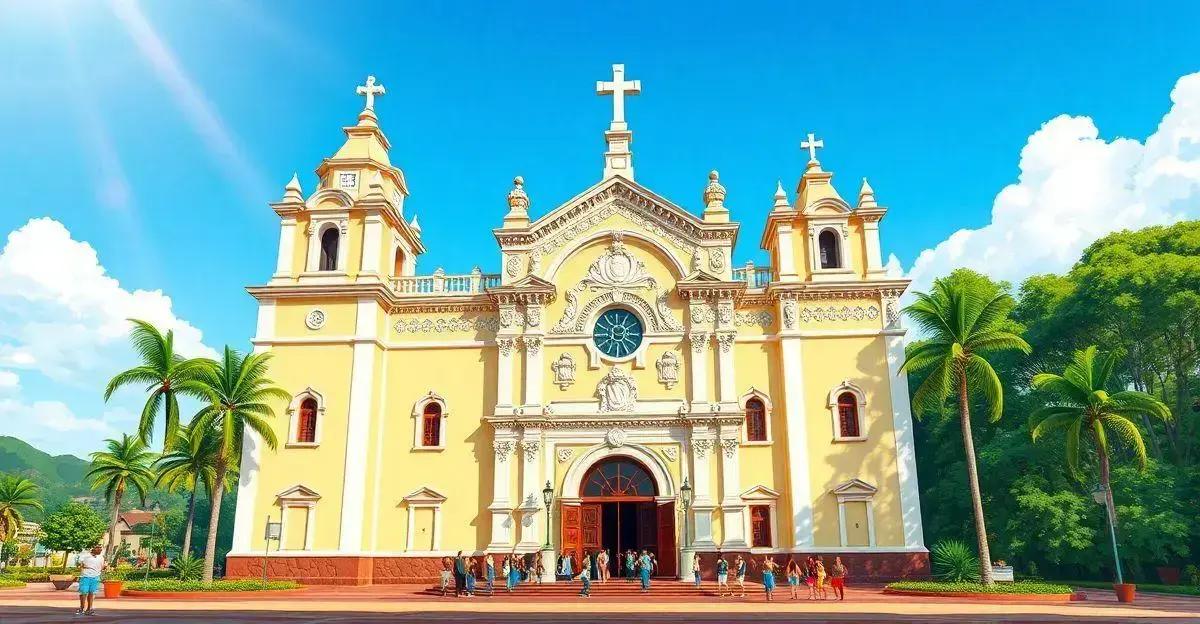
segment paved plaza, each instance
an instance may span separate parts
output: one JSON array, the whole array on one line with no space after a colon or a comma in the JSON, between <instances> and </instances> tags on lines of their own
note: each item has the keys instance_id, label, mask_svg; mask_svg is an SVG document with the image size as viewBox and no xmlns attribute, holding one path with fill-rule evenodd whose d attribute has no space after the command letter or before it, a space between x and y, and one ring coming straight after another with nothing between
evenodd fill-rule
<instances>
[{"instance_id":1,"label":"paved plaza","mask_svg":"<svg viewBox=\"0 0 1200 624\"><path fill-rule=\"evenodd\" d=\"M791 601L784 596L768 604L760 592L734 599L672 593L648 599L634 591L585 599L560 595L536 595L529 591L475 598L442 598L424 594L425 586L315 587L300 594L225 600L216 595L211 599L168 600L123 598L97 601L98 616L83 618L75 616L75 593L51 591L48 585L32 585L25 589L0 592L0 621L4 624L34 624L78 621L135 623L174 622L519 622L555 622L620 624L628 622L782 622L805 621L868 622L1200 622L1200 598L1144 594L1132 605L1120 605L1110 591L1088 590L1088 601L1059 604L997 603L951 599L897 597L884 595L879 587L850 589L845 602Z\"/></svg>"}]
</instances>

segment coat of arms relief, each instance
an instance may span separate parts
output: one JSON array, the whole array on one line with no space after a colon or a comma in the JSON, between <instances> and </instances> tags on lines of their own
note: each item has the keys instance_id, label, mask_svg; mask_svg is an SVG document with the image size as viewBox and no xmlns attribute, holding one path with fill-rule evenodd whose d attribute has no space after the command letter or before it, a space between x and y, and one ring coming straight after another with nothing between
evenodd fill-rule
<instances>
[{"instance_id":1,"label":"coat of arms relief","mask_svg":"<svg viewBox=\"0 0 1200 624\"><path fill-rule=\"evenodd\" d=\"M628 372L614 366L597 384L596 395L600 400L599 412L628 412L633 411L637 401L638 390L634 379Z\"/></svg>"},{"instance_id":2,"label":"coat of arms relief","mask_svg":"<svg viewBox=\"0 0 1200 624\"><path fill-rule=\"evenodd\" d=\"M646 269L645 264L625 248L620 232L613 232L611 245L590 266L586 277L564 293L566 304L563 315L553 327L550 333L582 333L588 331L584 326L598 306L613 303L624 303L642 312L643 320L653 331L682 331L682 325L673 317L668 302L668 290L662 289ZM590 292L599 293L585 305L581 305L581 297ZM641 289L651 291L652 297L648 300L638 293Z\"/></svg>"}]
</instances>

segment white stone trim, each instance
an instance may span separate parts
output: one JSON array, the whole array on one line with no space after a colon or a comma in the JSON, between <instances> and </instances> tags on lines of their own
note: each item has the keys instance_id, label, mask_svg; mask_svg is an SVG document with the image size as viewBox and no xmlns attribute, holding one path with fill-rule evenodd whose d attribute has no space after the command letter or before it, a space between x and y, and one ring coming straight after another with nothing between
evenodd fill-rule
<instances>
[{"instance_id":1,"label":"white stone trim","mask_svg":"<svg viewBox=\"0 0 1200 624\"><path fill-rule=\"evenodd\" d=\"M273 279L284 279L292 277L292 272L295 250L295 230L297 226L297 221L295 217L289 216L281 218L279 244L277 258L277 264Z\"/></svg>"},{"instance_id":2,"label":"white stone trim","mask_svg":"<svg viewBox=\"0 0 1200 624\"><path fill-rule=\"evenodd\" d=\"M832 437L833 442L853 442L864 441L868 439L867 431L866 412L867 406L865 393L859 386L848 380L844 380L831 390L828 396L828 406L831 415ZM838 399L842 394L850 392L856 399L858 429L860 436L842 436L838 411Z\"/></svg>"},{"instance_id":3,"label":"white stone trim","mask_svg":"<svg viewBox=\"0 0 1200 624\"><path fill-rule=\"evenodd\" d=\"M580 249L597 240L612 240L612 229L604 229L595 232L583 238L574 240L567 244L547 266L544 279L553 283L558 271L563 263ZM621 232L623 241L635 240L650 246L668 259L677 279L681 279L688 274L684 263L664 245L638 231L622 230ZM531 253L539 253L536 248Z\"/></svg>"},{"instance_id":4,"label":"white stone trim","mask_svg":"<svg viewBox=\"0 0 1200 624\"><path fill-rule=\"evenodd\" d=\"M264 444L260 437L252 429L248 429L243 436L241 458L239 469L238 493L235 514L232 550L247 551L251 550L257 494L260 482L261 452ZM254 344L253 351L256 355L270 350L269 342L275 337L276 317L275 299L262 299L259 304L255 340L262 341Z\"/></svg>"},{"instance_id":5,"label":"white stone trim","mask_svg":"<svg viewBox=\"0 0 1200 624\"><path fill-rule=\"evenodd\" d=\"M767 446L773 443L772 427L771 425L773 406L768 395L752 385L748 390L739 397L738 404L743 415L747 414L747 406L750 399L757 399L761 401L764 407L765 433L766 440L762 441L749 441L748 436L748 426L744 424L741 428L741 443L746 446Z\"/></svg>"},{"instance_id":6,"label":"white stone trim","mask_svg":"<svg viewBox=\"0 0 1200 624\"><path fill-rule=\"evenodd\" d=\"M814 545L814 518L809 471L810 456L808 451L806 405L803 387L804 381L804 370L802 354L802 338L784 335L780 340L781 370L784 386L785 411L787 420L788 467L790 474L789 484L793 519L793 548L808 548Z\"/></svg>"},{"instance_id":7,"label":"white stone trim","mask_svg":"<svg viewBox=\"0 0 1200 624\"><path fill-rule=\"evenodd\" d=\"M342 275L346 274L349 243L348 236L348 213L319 218L314 217L310 223L309 228L312 233L309 237L308 254L306 265L306 272L317 276ZM332 228L337 228L339 237L336 263L334 271L320 271L321 239L325 232Z\"/></svg>"},{"instance_id":8,"label":"white stone trim","mask_svg":"<svg viewBox=\"0 0 1200 624\"><path fill-rule=\"evenodd\" d=\"M778 505L779 493L772 489L760 485L749 489L740 495L746 506L744 533L747 537L747 543L751 545L751 552L757 554L767 554L777 550L780 546L779 542ZM758 505L768 505L768 517L770 524L770 547L753 547L752 518L749 508Z\"/></svg>"},{"instance_id":9,"label":"white stone trim","mask_svg":"<svg viewBox=\"0 0 1200 624\"><path fill-rule=\"evenodd\" d=\"M287 552L295 552L286 548L288 530L287 513L290 508L305 508L305 524L306 528L301 550L308 551L312 549L315 532L316 514L316 506L321 497L318 493L302 485L296 485L276 495L276 503L281 509L281 526L279 544L279 550Z\"/></svg>"},{"instance_id":10,"label":"white stone trim","mask_svg":"<svg viewBox=\"0 0 1200 624\"><path fill-rule=\"evenodd\" d=\"M339 550L361 550L364 525L366 474L370 421L371 391L373 384L375 360L375 346L373 342L365 341L354 344L352 357L343 488L339 543ZM356 322L356 335L360 338L371 340L376 338L379 308L374 299L367 298L357 301Z\"/></svg>"},{"instance_id":11,"label":"white stone trim","mask_svg":"<svg viewBox=\"0 0 1200 624\"><path fill-rule=\"evenodd\" d=\"M618 447L612 447L606 444L599 444L579 454L574 460L565 474L561 493L559 498L578 499L583 478L589 468L598 462L611 457L625 456L637 460L646 467L655 481L659 497L669 498L676 496L674 484L670 474L670 470L662 455L641 444L627 443Z\"/></svg>"},{"instance_id":12,"label":"white stone trim","mask_svg":"<svg viewBox=\"0 0 1200 624\"><path fill-rule=\"evenodd\" d=\"M866 502L868 541L868 547L872 548L877 547L873 509L873 498L878 489L864 481L854 478L834 488L831 493L837 498L840 542L841 547L848 547L848 535L845 508L846 502Z\"/></svg>"},{"instance_id":13,"label":"white stone trim","mask_svg":"<svg viewBox=\"0 0 1200 624\"><path fill-rule=\"evenodd\" d=\"M431 390L414 403L411 415L413 419L414 428L413 450L422 450L437 451L444 450L447 437L447 418L449 414L449 408L445 398ZM439 434L439 444L431 446L424 446L423 441L424 409L431 404L439 405L440 411Z\"/></svg>"},{"instance_id":14,"label":"white stone trim","mask_svg":"<svg viewBox=\"0 0 1200 624\"><path fill-rule=\"evenodd\" d=\"M286 411L289 421L289 428L287 442L284 448L310 448L319 446L322 439L323 424L325 420L326 405L323 395L310 386L294 395ZM314 430L314 437L312 442L303 442L298 440L300 409L304 401L310 398L317 403L317 412Z\"/></svg>"},{"instance_id":15,"label":"white stone trim","mask_svg":"<svg viewBox=\"0 0 1200 624\"><path fill-rule=\"evenodd\" d=\"M903 334L887 336L887 359L890 383L889 387L896 455L902 521L904 533L904 543L906 547L924 549L923 530L915 455L915 443L907 374L899 369L904 359L904 345Z\"/></svg>"},{"instance_id":16,"label":"white stone trim","mask_svg":"<svg viewBox=\"0 0 1200 624\"><path fill-rule=\"evenodd\" d=\"M433 551L418 551L422 552L435 552L441 549L441 506L448 498L427 486L423 486L406 496L402 500L407 509L406 544L406 552L413 552L415 536L414 526L415 522L415 510L419 508L428 508L433 510L432 529L432 541Z\"/></svg>"}]
</instances>

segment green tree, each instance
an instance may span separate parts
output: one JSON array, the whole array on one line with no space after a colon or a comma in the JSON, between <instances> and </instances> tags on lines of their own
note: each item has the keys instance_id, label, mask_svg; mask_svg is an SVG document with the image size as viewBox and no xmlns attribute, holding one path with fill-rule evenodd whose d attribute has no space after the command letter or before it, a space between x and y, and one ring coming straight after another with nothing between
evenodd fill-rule
<instances>
[{"instance_id":1,"label":"green tree","mask_svg":"<svg viewBox=\"0 0 1200 624\"><path fill-rule=\"evenodd\" d=\"M956 279L938 279L929 293L916 293L916 301L904 310L915 323L924 338L908 349L901 371L928 373L911 398L917 414L934 412L945 413L947 401L953 393L957 399L965 461L981 570L981 583L992 585L991 558L984 516L970 416L970 397L977 392L988 403L990 420L997 421L1003 413L1003 388L1000 380L985 355L1013 351L1029 353L1031 349L1024 339L1005 328L1015 302L1007 293L995 289L988 280L977 274L962 274Z\"/></svg>"},{"instance_id":2,"label":"green tree","mask_svg":"<svg viewBox=\"0 0 1200 624\"><path fill-rule=\"evenodd\" d=\"M149 395L143 408L138 428L138 437L147 445L153 437L154 423L162 408L165 429L162 448L168 451L177 438L179 426L179 411L178 398L179 394L195 396L199 394L192 383L209 361L201 359L186 359L175 352L173 331L169 331L164 335L150 323L136 319L130 319L134 326L130 334L132 344L142 361L140 365L117 374L109 382L103 395L106 402L119 387L132 384L148 386Z\"/></svg>"},{"instance_id":3,"label":"green tree","mask_svg":"<svg viewBox=\"0 0 1200 624\"><path fill-rule=\"evenodd\" d=\"M42 510L42 504L38 496L38 487L30 480L13 475L0 475L0 539L7 539L15 536L24 521L24 510Z\"/></svg>"},{"instance_id":4,"label":"green tree","mask_svg":"<svg viewBox=\"0 0 1200 624\"><path fill-rule=\"evenodd\" d=\"M221 439L213 462L214 478L210 496L211 506L205 554L204 582L212 582L221 501L230 467L238 463L242 438L247 428L251 429L269 449L277 448L277 438L267 419L274 417L275 411L270 402L289 400L289 395L266 376L270 353L244 355L226 346L221 361L202 369L199 379L208 404L198 412L192 423L193 428L215 430Z\"/></svg>"},{"instance_id":5,"label":"green tree","mask_svg":"<svg viewBox=\"0 0 1200 624\"><path fill-rule=\"evenodd\" d=\"M81 503L69 502L48 516L42 526L43 535L41 542L48 550L64 553L63 567L64 571L66 567L66 553L82 551L98 544L108 528L104 520L93 508Z\"/></svg>"},{"instance_id":6,"label":"green tree","mask_svg":"<svg viewBox=\"0 0 1200 624\"><path fill-rule=\"evenodd\" d=\"M1132 452L1139 469L1144 472L1147 464L1147 453L1141 433L1132 418L1147 416L1164 422L1171 420L1171 412L1165 404L1149 394L1135 390L1111 391L1114 370L1119 360L1119 352L1113 351L1105 358L1097 358L1098 348L1094 345L1076 352L1062 374L1041 372L1032 378L1032 386L1051 395L1051 402L1030 414L1031 439L1035 442L1048 433L1063 431L1065 435L1065 459L1069 474L1077 480L1082 480L1079 467L1085 452L1083 445L1088 442L1097 460L1099 482L1104 489L1108 508L1116 510L1111 485L1110 436L1114 436L1125 448Z\"/></svg>"},{"instance_id":7,"label":"green tree","mask_svg":"<svg viewBox=\"0 0 1200 624\"><path fill-rule=\"evenodd\" d=\"M121 503L128 488L132 487L137 493L143 505L155 479L151 466L154 456L139 438L128 434L123 434L120 440L106 439L107 451L92 453L92 465L85 477L91 481L92 489L104 488L106 498L112 506L112 518L108 548L109 554L115 553L120 541L118 523Z\"/></svg>"},{"instance_id":8,"label":"green tree","mask_svg":"<svg viewBox=\"0 0 1200 624\"><path fill-rule=\"evenodd\" d=\"M191 540L195 517L197 491L201 485L206 486L210 496L215 478L214 463L222 438L213 428L198 428L192 425L179 428L177 441L172 448L157 460L156 465L158 471L157 486L163 486L170 492L184 487L189 493L186 521L181 549L183 553L190 553Z\"/></svg>"}]
</instances>

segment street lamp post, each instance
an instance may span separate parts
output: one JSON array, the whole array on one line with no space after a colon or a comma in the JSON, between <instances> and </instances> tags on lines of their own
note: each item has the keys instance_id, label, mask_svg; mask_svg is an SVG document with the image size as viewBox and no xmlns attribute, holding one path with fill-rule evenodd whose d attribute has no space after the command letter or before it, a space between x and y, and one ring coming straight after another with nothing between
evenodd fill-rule
<instances>
[{"instance_id":1,"label":"street lamp post","mask_svg":"<svg viewBox=\"0 0 1200 624\"><path fill-rule=\"evenodd\" d=\"M680 499L683 512L683 522L684 536L683 545L686 549L689 543L688 530L688 511L690 506L692 489L689 484L686 476L680 489Z\"/></svg>"},{"instance_id":2,"label":"street lamp post","mask_svg":"<svg viewBox=\"0 0 1200 624\"><path fill-rule=\"evenodd\" d=\"M550 541L551 517L551 506L553 498L553 489L548 479L542 492L544 504L547 512L546 527L546 540L542 550L549 550L551 547Z\"/></svg>"},{"instance_id":3,"label":"street lamp post","mask_svg":"<svg viewBox=\"0 0 1200 624\"><path fill-rule=\"evenodd\" d=\"M1109 495L1109 490L1102 484L1098 484L1096 488L1091 492L1094 500L1105 507L1107 519L1110 530L1110 534L1113 550L1117 584L1123 584L1123 577L1115 531L1115 515Z\"/></svg>"}]
</instances>

